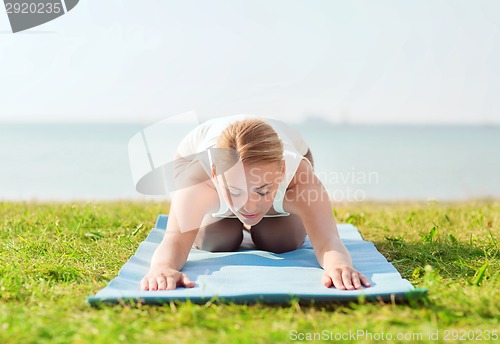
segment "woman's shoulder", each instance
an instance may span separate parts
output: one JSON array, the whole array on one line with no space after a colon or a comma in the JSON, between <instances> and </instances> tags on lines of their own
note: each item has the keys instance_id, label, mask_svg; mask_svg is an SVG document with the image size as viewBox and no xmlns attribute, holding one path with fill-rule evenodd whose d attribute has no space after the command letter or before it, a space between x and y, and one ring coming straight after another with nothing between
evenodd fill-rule
<instances>
[{"instance_id":1,"label":"woman's shoulder","mask_svg":"<svg viewBox=\"0 0 500 344\"><path fill-rule=\"evenodd\" d=\"M304 205L311 205L311 203L321 199L323 192L321 188L322 183L316 175L312 166L308 159L302 159L296 172L288 188L287 188L283 203L285 211L294 214L301 214L304 209Z\"/></svg>"},{"instance_id":2,"label":"woman's shoulder","mask_svg":"<svg viewBox=\"0 0 500 344\"><path fill-rule=\"evenodd\" d=\"M219 206L219 199L218 194L211 180L205 180L180 189L175 192L173 198L173 202L180 204L181 207L195 211L200 211L205 213L209 212L211 213L216 211Z\"/></svg>"},{"instance_id":3,"label":"woman's shoulder","mask_svg":"<svg viewBox=\"0 0 500 344\"><path fill-rule=\"evenodd\" d=\"M306 158L302 158L299 164L294 176L291 181L286 191L303 186L313 181L315 177L314 170L310 162Z\"/></svg>"}]
</instances>

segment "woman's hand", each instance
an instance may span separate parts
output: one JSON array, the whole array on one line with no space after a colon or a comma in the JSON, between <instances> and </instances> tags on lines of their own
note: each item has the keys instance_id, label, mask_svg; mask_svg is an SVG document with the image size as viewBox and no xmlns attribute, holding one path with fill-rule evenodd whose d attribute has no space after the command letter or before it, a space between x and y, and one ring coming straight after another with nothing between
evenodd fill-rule
<instances>
[{"instance_id":1,"label":"woman's hand","mask_svg":"<svg viewBox=\"0 0 500 344\"><path fill-rule=\"evenodd\" d=\"M195 282L191 281L188 276L176 270L167 268L161 269L152 269L141 281L141 289L144 290L154 291L155 290L173 290L181 286L188 288L191 288L195 286Z\"/></svg>"},{"instance_id":2,"label":"woman's hand","mask_svg":"<svg viewBox=\"0 0 500 344\"><path fill-rule=\"evenodd\" d=\"M350 290L361 289L362 286L369 287L370 283L366 277L361 273L357 271L348 265L343 265L335 267L326 270L322 278L322 283L328 288L333 286L337 289L342 290Z\"/></svg>"}]
</instances>

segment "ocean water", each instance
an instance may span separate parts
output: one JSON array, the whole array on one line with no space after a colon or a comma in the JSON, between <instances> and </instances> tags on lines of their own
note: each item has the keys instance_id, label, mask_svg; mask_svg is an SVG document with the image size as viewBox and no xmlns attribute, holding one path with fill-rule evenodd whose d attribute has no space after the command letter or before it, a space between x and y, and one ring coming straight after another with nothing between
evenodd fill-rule
<instances>
[{"instance_id":1,"label":"ocean water","mask_svg":"<svg viewBox=\"0 0 500 344\"><path fill-rule=\"evenodd\" d=\"M334 201L391 200L458 200L487 197L500 198L500 126L415 126L393 125L375 126L361 125L335 125L324 122L307 122L294 125L308 142L315 161L315 170ZM0 200L101 200L124 199L159 199L142 195L135 191L128 156L128 141L145 126L135 124L0 124ZM178 124L165 133L172 146L176 146L182 136L178 134L189 129L187 124Z\"/></svg>"}]
</instances>

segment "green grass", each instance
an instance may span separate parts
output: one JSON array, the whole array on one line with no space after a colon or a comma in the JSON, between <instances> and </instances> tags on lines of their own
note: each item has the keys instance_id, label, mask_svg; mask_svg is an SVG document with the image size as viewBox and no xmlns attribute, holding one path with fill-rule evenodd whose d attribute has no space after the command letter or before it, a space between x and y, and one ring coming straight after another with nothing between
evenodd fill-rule
<instances>
[{"instance_id":1,"label":"green grass","mask_svg":"<svg viewBox=\"0 0 500 344\"><path fill-rule=\"evenodd\" d=\"M0 343L156 343L175 342L254 343L287 342L301 335L318 333L335 342L335 335L363 332L364 336L359 335L358 342L370 342L366 335L391 337L397 342L397 335L415 336L413 342L455 342L454 337L483 338L482 342L496 342L486 339L487 332L500 329L500 292L498 242L500 223L500 201L485 200L454 203L423 202L419 203L368 203L340 205L334 210L338 223L349 222L357 226L366 240L370 240L399 271L416 286L429 288L429 299L409 304L360 303L304 306L295 301L285 306L219 304L213 301L203 305L173 303L163 306L127 305L92 308L86 302L86 297L104 287L134 252L154 224L157 214L168 212L168 205L163 203L110 202L106 203L0 203ZM437 330L439 341L429 339L429 332L435 336Z\"/></svg>"}]
</instances>

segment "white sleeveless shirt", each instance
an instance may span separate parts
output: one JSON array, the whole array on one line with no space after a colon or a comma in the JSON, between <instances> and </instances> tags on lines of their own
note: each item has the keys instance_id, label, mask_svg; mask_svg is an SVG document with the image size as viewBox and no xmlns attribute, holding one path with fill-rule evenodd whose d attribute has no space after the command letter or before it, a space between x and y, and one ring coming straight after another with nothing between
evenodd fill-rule
<instances>
[{"instance_id":1,"label":"white sleeveless shirt","mask_svg":"<svg viewBox=\"0 0 500 344\"><path fill-rule=\"evenodd\" d=\"M208 151L208 166L203 166L207 173L209 173L212 163L210 152L210 148L214 148L221 133L229 126L236 121L255 118L263 120L270 125L275 130L283 145L283 159L285 162L285 177L278 187L277 193L273 202L274 209L277 214L263 216L265 217L289 216L289 214L283 208L283 202L287 189L308 149L307 145L299 133L285 123L279 120L267 117L252 115L239 114L231 116L212 119L201 124L195 128L182 140L177 149L177 154L182 157L192 156L200 152ZM231 211L224 198L219 185L214 183L216 189L219 197L220 207L218 211L212 214L213 217L236 217Z\"/></svg>"}]
</instances>

